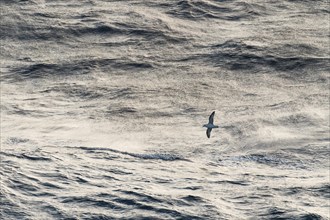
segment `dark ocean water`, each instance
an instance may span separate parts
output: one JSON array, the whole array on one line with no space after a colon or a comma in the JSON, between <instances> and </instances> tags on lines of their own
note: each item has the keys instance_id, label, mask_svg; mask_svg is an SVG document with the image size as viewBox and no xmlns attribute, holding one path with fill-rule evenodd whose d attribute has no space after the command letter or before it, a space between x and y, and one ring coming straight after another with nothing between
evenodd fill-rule
<instances>
[{"instance_id":1,"label":"dark ocean water","mask_svg":"<svg viewBox=\"0 0 330 220\"><path fill-rule=\"evenodd\" d=\"M1 8L1 66L1 114L0 219L236 219L330 219L329 73L330 68L329 47L330 10L329 1L293 0L247 0L120 1L100 0L0 0ZM215 123L221 127L212 131L212 137L208 139L202 126L215 109Z\"/></svg>"}]
</instances>

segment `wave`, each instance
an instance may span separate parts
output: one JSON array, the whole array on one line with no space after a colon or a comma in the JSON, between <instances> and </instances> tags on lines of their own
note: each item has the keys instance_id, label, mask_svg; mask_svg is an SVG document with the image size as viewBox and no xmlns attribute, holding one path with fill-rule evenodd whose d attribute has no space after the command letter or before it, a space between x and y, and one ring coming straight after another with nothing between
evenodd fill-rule
<instances>
[{"instance_id":1,"label":"wave","mask_svg":"<svg viewBox=\"0 0 330 220\"><path fill-rule=\"evenodd\" d=\"M297 219L312 219L319 220L323 219L323 217L317 214L311 213L297 214L293 211L278 207L274 206L276 207L271 207L266 210L265 213L259 214L258 216L263 218L272 219L288 219L292 220Z\"/></svg>"},{"instance_id":2,"label":"wave","mask_svg":"<svg viewBox=\"0 0 330 220\"><path fill-rule=\"evenodd\" d=\"M272 152L274 153L266 153L268 152L263 153L259 152L261 153L254 153L243 155L225 157L218 162L221 164L233 163L237 163L241 166L248 162L257 163L255 164L260 164L272 167L279 167L287 169L301 169L305 170L310 168L306 165L309 164L313 164L312 160L308 162L309 159L304 158L304 159L298 157L291 154Z\"/></svg>"},{"instance_id":3,"label":"wave","mask_svg":"<svg viewBox=\"0 0 330 220\"><path fill-rule=\"evenodd\" d=\"M217 1L207 1L201 0L195 1L187 0L183 0L173 4L167 4L167 7L171 9L167 13L173 16L185 19L217 19L235 21L235 20L250 19L257 16L261 15L265 9L263 6L255 4L249 4L245 2L239 1L225 1L221 2Z\"/></svg>"},{"instance_id":4,"label":"wave","mask_svg":"<svg viewBox=\"0 0 330 220\"><path fill-rule=\"evenodd\" d=\"M133 157L141 159L151 160L155 160L174 161L180 160L185 161L189 161L189 160L182 157L183 156L178 155L163 153L156 153L152 154L144 153L134 153L123 151L113 149L109 148L105 148L81 147L67 147L70 148L76 148L84 150L89 152L102 151L108 151L121 154L123 155L127 155Z\"/></svg>"},{"instance_id":5,"label":"wave","mask_svg":"<svg viewBox=\"0 0 330 220\"><path fill-rule=\"evenodd\" d=\"M81 12L81 14L69 14L55 13L47 11L43 12L27 12L23 16L19 14L10 12L6 14L6 21L1 24L2 31L0 34L0 39L7 40L17 39L23 42L33 41L37 40L47 42L56 42L56 44L62 44L68 47L77 42L83 43L84 42L91 44L97 43L98 39L122 37L130 39L121 43L115 43L107 45L109 46L122 46L130 43L135 45L138 41L145 40L152 40L160 44L167 43L175 44L184 42L188 39L170 28L165 21L150 23L143 23L132 20L125 22L114 21L110 22L103 17L112 11L108 11L100 10L96 11ZM138 20L146 16L141 12L137 11L130 15L135 14ZM63 19L63 23L58 21ZM33 22L37 19L38 23ZM16 18L20 15L19 19Z\"/></svg>"},{"instance_id":6,"label":"wave","mask_svg":"<svg viewBox=\"0 0 330 220\"><path fill-rule=\"evenodd\" d=\"M130 61L129 60L115 59L89 58L91 59L75 60L69 62L55 63L44 63L30 64L18 67L12 68L12 73L6 77L10 79L14 79L17 81L33 79L42 78L46 78L59 76L63 76L82 75L87 74L93 71L97 68L99 69L108 70L112 68L116 69L127 70L134 69L134 71L138 71L140 69L146 69L153 68L153 64L149 63Z\"/></svg>"},{"instance_id":7,"label":"wave","mask_svg":"<svg viewBox=\"0 0 330 220\"><path fill-rule=\"evenodd\" d=\"M308 69L326 70L330 69L329 63L330 59L325 57L297 56L295 53L292 57L287 57L287 53L282 47L276 48L268 48L251 45L249 45L241 41L236 41L230 40L220 44L203 47L200 48L208 48L212 50L204 54L196 54L177 60L178 62L197 61L203 61L212 63L216 67L224 67L231 70L241 71L245 70L249 71L256 70L261 70L267 67L279 71L288 72L290 73L294 71L299 72L299 76L307 72Z\"/></svg>"},{"instance_id":8,"label":"wave","mask_svg":"<svg viewBox=\"0 0 330 220\"><path fill-rule=\"evenodd\" d=\"M17 158L30 160L35 161L52 161L52 159L48 157L33 155L29 155L25 153L16 154L12 153L8 153L0 151L0 155L3 155L7 157L15 157Z\"/></svg>"}]
</instances>

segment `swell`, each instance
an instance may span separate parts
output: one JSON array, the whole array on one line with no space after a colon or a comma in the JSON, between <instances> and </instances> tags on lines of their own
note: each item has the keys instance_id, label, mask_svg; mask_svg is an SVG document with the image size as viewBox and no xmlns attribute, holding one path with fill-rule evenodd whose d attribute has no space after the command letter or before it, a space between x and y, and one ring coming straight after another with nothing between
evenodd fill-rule
<instances>
[{"instance_id":1,"label":"swell","mask_svg":"<svg viewBox=\"0 0 330 220\"><path fill-rule=\"evenodd\" d=\"M0 34L0 39L7 40L11 40L15 39L22 42L39 40L42 41L53 41L57 44L64 44L88 41L88 43L94 43L97 38L103 39L106 38L114 39L121 36L127 38L129 35L130 41L143 39L148 40L159 41L170 43L182 43L186 41L185 37L181 36L170 28L165 21L156 23L151 21L147 23L130 20L125 23L117 21L110 22L104 19L104 15L114 12L104 10L84 12L84 14L54 13L48 11L35 13L27 11L22 11L17 7L14 12L10 11L5 18L3 15L4 21L0 24L2 30ZM127 16L137 14L136 18L140 20L144 18L143 13L135 12ZM113 46L121 46L124 44L110 44Z\"/></svg>"},{"instance_id":2,"label":"swell","mask_svg":"<svg viewBox=\"0 0 330 220\"><path fill-rule=\"evenodd\" d=\"M25 159L35 161L51 161L52 159L48 157L35 155L29 155L25 153L16 154L12 153L8 153L1 151L0 150L0 155L3 155L7 157L13 157L21 159Z\"/></svg>"},{"instance_id":3,"label":"swell","mask_svg":"<svg viewBox=\"0 0 330 220\"><path fill-rule=\"evenodd\" d=\"M84 85L65 83L59 83L58 85L50 86L39 92L45 94L54 92L63 93L65 94L66 98L72 98L77 101L77 98L84 100L89 100L98 99L104 97L108 100L125 99L134 99L136 96L134 89L129 87L125 88L111 88L98 86L94 87ZM106 113L117 114L135 113L137 111L133 108L129 107L123 107L118 109L112 110L114 109L109 107ZM82 108L95 108L99 106L93 104L91 105L86 105L80 107Z\"/></svg>"},{"instance_id":4,"label":"swell","mask_svg":"<svg viewBox=\"0 0 330 220\"><path fill-rule=\"evenodd\" d=\"M78 23L78 24L65 27L48 26L42 27L38 26L38 27L31 26L24 24L17 24L15 28L11 26L7 25L2 25L3 32L1 32L0 37L2 39L11 39L15 38L18 40L24 41L33 40L56 41L59 43L63 40L67 41L74 40L78 38L82 41L84 37L93 36L114 37L118 35L134 37L142 37L148 40L163 39L164 41L173 43L177 42L181 42L185 40L183 37L177 37L170 33L163 32L162 30L151 28L153 27L141 27L129 26L125 24L119 24L117 28L115 25L103 24L104 23L90 25L88 26L82 23ZM118 46L122 46L119 43Z\"/></svg>"},{"instance_id":5,"label":"swell","mask_svg":"<svg viewBox=\"0 0 330 220\"><path fill-rule=\"evenodd\" d=\"M66 148L76 148L87 151L87 152L106 151L108 151L121 154L123 155L127 155L133 157L141 159L151 160L155 160L174 161L181 160L186 161L190 161L186 159L179 155L169 154L165 153L161 153L149 154L145 153L145 154L134 153L123 151L113 149L109 148L105 148L81 147L69 147L69 146Z\"/></svg>"},{"instance_id":6,"label":"swell","mask_svg":"<svg viewBox=\"0 0 330 220\"><path fill-rule=\"evenodd\" d=\"M54 76L63 76L82 75L87 74L92 72L96 69L100 69L107 70L110 68L125 70L130 70L134 69L136 71L143 69L153 68L153 64L145 62L139 62L127 60L118 59L94 58L90 58L92 59L74 60L68 62L56 63L35 63L13 68L11 71L12 73L6 76L7 80L13 79L17 81L41 78L46 78Z\"/></svg>"},{"instance_id":7,"label":"swell","mask_svg":"<svg viewBox=\"0 0 330 220\"><path fill-rule=\"evenodd\" d=\"M170 15L184 19L215 19L235 21L240 20L247 19L251 19L258 16L262 15L265 8L259 5L255 4L249 4L245 2L239 1L232 1L234 2L226 1L207 1L201 0L195 1L187 0L183 0L176 3L167 5L170 9L168 12Z\"/></svg>"},{"instance_id":8,"label":"swell","mask_svg":"<svg viewBox=\"0 0 330 220\"><path fill-rule=\"evenodd\" d=\"M296 52L288 56L287 47L280 46L280 47L271 48L249 45L241 41L230 40L220 44L207 46L205 47L201 47L201 49L205 48L210 51L206 53L192 55L182 59L176 60L180 62L195 61L193 62L199 61L211 63L214 67L223 67L227 69L239 71L247 70L249 71L254 70L261 70L269 68L281 72L300 72L296 77L310 70L326 71L330 69L329 63L330 59L326 57L309 56L310 53L316 53L317 48L307 47L304 45L292 45L307 50L304 56L301 55L301 50L296 48Z\"/></svg>"},{"instance_id":9,"label":"swell","mask_svg":"<svg viewBox=\"0 0 330 220\"><path fill-rule=\"evenodd\" d=\"M16 163L18 159L25 159L27 158L17 157L9 153L2 153L2 156L0 173L3 178L1 183L2 215L4 219L17 218L24 219L37 218L36 215L43 218L70 219L75 219L79 214L79 218L86 219L100 218L111 219L123 218L122 212L126 212L124 219L147 219L153 216L161 216L165 218L200 219L211 218L215 216L222 216L215 207L209 204L209 201L199 196L189 194L186 196L180 195L175 197L162 195L158 193L151 193L146 189L128 186L123 188L123 184L127 184L127 180L122 182L118 178L113 178L109 175L118 175L122 178L142 178L136 173L130 173L126 171L128 167L123 167L124 171L114 170L116 165L114 164L108 169L104 169L100 166L94 167L95 159L92 163L81 166L77 166L72 160L67 160L57 163L54 161L44 161L50 164L43 166L47 169L41 169L35 164L42 162L28 159L28 163L22 162ZM166 161L179 160L177 156L161 154L157 155L153 154L146 155L129 153L106 148L68 147L66 150L62 149L59 157L65 159L71 153L76 154L74 150L80 150L80 154L85 156L100 152L109 151L118 154L128 155L142 159L158 159ZM186 209L194 206L203 206L203 212L195 213ZM88 181L88 177L91 179L98 180L100 184L92 184L92 181ZM89 190L83 191L84 187L88 187ZM106 156L101 159L107 160ZM107 175L99 176L103 173ZM94 172L97 167L98 171ZM92 186L94 190L90 190Z\"/></svg>"},{"instance_id":10,"label":"swell","mask_svg":"<svg viewBox=\"0 0 330 220\"><path fill-rule=\"evenodd\" d=\"M250 161L256 163L262 164L267 166L284 167L288 169L307 169L306 163L299 158L290 155L278 153L274 153L270 154L271 153L267 153L263 154L252 154L241 156L240 155L239 160L246 161Z\"/></svg>"},{"instance_id":11,"label":"swell","mask_svg":"<svg viewBox=\"0 0 330 220\"><path fill-rule=\"evenodd\" d=\"M273 206L274 207L263 208L265 209L258 210L258 216L263 219L287 219L291 220L298 219L312 219L319 220L324 219L323 217L319 215L314 213L310 213L306 212L302 214L300 214L294 211L286 209L281 207Z\"/></svg>"}]
</instances>

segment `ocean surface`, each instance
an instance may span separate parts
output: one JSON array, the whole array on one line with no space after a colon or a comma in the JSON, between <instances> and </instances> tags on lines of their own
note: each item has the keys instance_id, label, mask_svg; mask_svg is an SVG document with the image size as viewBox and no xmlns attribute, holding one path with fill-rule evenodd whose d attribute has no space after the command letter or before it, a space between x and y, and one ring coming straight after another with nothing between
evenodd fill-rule
<instances>
[{"instance_id":1,"label":"ocean surface","mask_svg":"<svg viewBox=\"0 0 330 220\"><path fill-rule=\"evenodd\" d=\"M208 219L330 219L330 147L329 143L330 65L330 8L328 0L170 0L123 1L96 0L0 0L1 84L0 219L44 219ZM207 138L203 127L212 111L216 111L214 121L220 127L212 131L211 138Z\"/></svg>"}]
</instances>

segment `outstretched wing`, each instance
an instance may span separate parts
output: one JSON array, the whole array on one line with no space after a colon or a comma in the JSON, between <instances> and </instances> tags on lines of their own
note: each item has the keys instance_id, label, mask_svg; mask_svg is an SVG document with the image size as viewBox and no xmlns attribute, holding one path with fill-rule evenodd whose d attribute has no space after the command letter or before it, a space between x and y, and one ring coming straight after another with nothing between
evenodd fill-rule
<instances>
[{"instance_id":1,"label":"outstretched wing","mask_svg":"<svg viewBox=\"0 0 330 220\"><path fill-rule=\"evenodd\" d=\"M208 128L206 131L206 134L209 139L210 137L210 133L211 135L212 128Z\"/></svg>"},{"instance_id":2,"label":"outstretched wing","mask_svg":"<svg viewBox=\"0 0 330 220\"><path fill-rule=\"evenodd\" d=\"M209 124L213 124L214 120L215 111L213 111L209 117Z\"/></svg>"}]
</instances>

